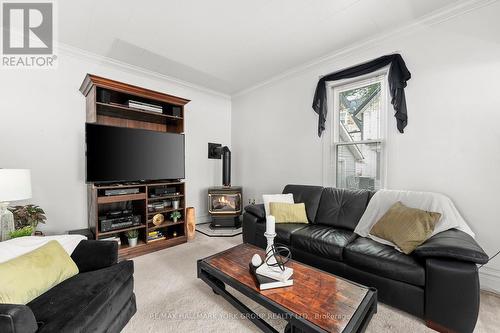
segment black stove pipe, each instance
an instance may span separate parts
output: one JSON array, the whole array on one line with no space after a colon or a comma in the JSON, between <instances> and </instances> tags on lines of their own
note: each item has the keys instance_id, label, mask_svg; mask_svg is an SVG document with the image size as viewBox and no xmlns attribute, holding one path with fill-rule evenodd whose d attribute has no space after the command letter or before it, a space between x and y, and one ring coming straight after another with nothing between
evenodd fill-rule
<instances>
[{"instance_id":1,"label":"black stove pipe","mask_svg":"<svg viewBox=\"0 0 500 333\"><path fill-rule=\"evenodd\" d=\"M227 146L223 146L225 147L220 147L216 148L217 153L221 155L222 155L222 180L223 186L230 187L231 185L231 152Z\"/></svg>"}]
</instances>

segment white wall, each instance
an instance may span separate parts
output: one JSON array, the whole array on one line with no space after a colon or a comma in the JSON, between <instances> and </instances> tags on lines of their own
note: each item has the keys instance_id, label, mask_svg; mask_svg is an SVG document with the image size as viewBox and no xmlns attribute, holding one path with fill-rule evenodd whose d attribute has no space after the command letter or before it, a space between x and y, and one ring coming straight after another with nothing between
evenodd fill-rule
<instances>
[{"instance_id":1,"label":"white wall","mask_svg":"<svg viewBox=\"0 0 500 333\"><path fill-rule=\"evenodd\" d=\"M500 176L500 102L498 93L500 73L500 22L497 17L500 12L500 2L488 6L431 26L425 26L378 41L300 71L234 97L232 107L232 140L235 182L243 184L247 198L256 198L258 202L262 193L279 193L287 183L322 184L322 142L317 136L317 116L311 108L314 89L319 76L395 51L401 52L413 76L406 90L409 120L405 135L398 134L394 117L390 117L387 145L388 157L388 188L443 192L451 197L476 234L478 241L490 256L500 248L499 200ZM483 286L500 288L500 258L496 258L483 270Z\"/></svg>"},{"instance_id":2,"label":"white wall","mask_svg":"<svg viewBox=\"0 0 500 333\"><path fill-rule=\"evenodd\" d=\"M190 99L186 107L185 131L186 137L186 188L188 205L195 207L197 216L203 219L206 214L206 191L209 186L221 184L220 160L208 160L207 155L207 142L230 144L231 103L228 97L198 89L106 60L63 50L58 53L58 68L54 70L1 70L0 78L0 168L28 168L32 170L33 199L29 200L45 209L48 219L47 224L39 228L49 233L59 233L87 226L86 214L85 153L84 127L85 121L85 98L78 90L86 72Z\"/></svg>"}]
</instances>

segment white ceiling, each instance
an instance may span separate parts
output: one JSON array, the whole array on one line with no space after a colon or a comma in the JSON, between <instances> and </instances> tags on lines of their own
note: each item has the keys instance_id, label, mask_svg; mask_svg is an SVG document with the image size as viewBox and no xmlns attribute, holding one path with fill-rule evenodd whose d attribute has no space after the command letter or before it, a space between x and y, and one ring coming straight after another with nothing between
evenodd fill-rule
<instances>
[{"instance_id":1,"label":"white ceiling","mask_svg":"<svg viewBox=\"0 0 500 333\"><path fill-rule=\"evenodd\" d=\"M142 0L74 0L58 2L58 32L60 42L71 46L203 86L224 93L231 94L251 86L294 67L377 34L387 32L410 23L432 12L460 1L458 0L209 0Z\"/></svg>"}]
</instances>

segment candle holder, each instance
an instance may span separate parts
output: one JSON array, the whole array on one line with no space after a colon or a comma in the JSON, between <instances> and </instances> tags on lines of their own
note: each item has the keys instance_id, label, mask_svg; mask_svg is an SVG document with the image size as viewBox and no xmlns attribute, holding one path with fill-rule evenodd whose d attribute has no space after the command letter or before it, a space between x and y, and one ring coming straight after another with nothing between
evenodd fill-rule
<instances>
[{"instance_id":1,"label":"candle holder","mask_svg":"<svg viewBox=\"0 0 500 333\"><path fill-rule=\"evenodd\" d=\"M264 262L256 269L256 273L280 281L286 281L290 279L293 273L293 269L288 267L284 266L290 258L291 254L289 249L283 246L274 246L274 238L276 237L276 233L271 233L265 232L264 235L267 240L266 254ZM285 260L277 260L277 256L280 256L280 250L286 250L287 252Z\"/></svg>"},{"instance_id":2,"label":"candle holder","mask_svg":"<svg viewBox=\"0 0 500 333\"><path fill-rule=\"evenodd\" d=\"M274 238L276 237L276 233L270 234L266 232L264 234L267 240L266 255L264 262L269 265L276 264L276 260L274 256L273 245L274 247Z\"/></svg>"}]
</instances>

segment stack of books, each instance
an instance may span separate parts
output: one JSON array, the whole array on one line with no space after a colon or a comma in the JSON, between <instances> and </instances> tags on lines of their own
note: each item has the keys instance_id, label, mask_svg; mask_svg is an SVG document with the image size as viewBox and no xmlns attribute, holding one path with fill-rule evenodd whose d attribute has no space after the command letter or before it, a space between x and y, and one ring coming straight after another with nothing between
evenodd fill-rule
<instances>
[{"instance_id":1,"label":"stack of books","mask_svg":"<svg viewBox=\"0 0 500 333\"><path fill-rule=\"evenodd\" d=\"M292 286L293 284L293 279L291 278L293 274L293 269L287 267L284 272L278 268L272 267L268 267L265 263L258 267L253 266L253 264L249 263L250 272L252 275L256 283L259 290L264 290Z\"/></svg>"},{"instance_id":2,"label":"stack of books","mask_svg":"<svg viewBox=\"0 0 500 333\"><path fill-rule=\"evenodd\" d=\"M162 106L147 103L131 100L129 100L128 103L128 107L142 110L146 111L150 111L160 113L164 112Z\"/></svg>"},{"instance_id":3,"label":"stack of books","mask_svg":"<svg viewBox=\"0 0 500 333\"><path fill-rule=\"evenodd\" d=\"M158 231L152 231L148 233L148 242L152 242L160 240L162 240L166 239L162 232L157 230Z\"/></svg>"}]
</instances>

